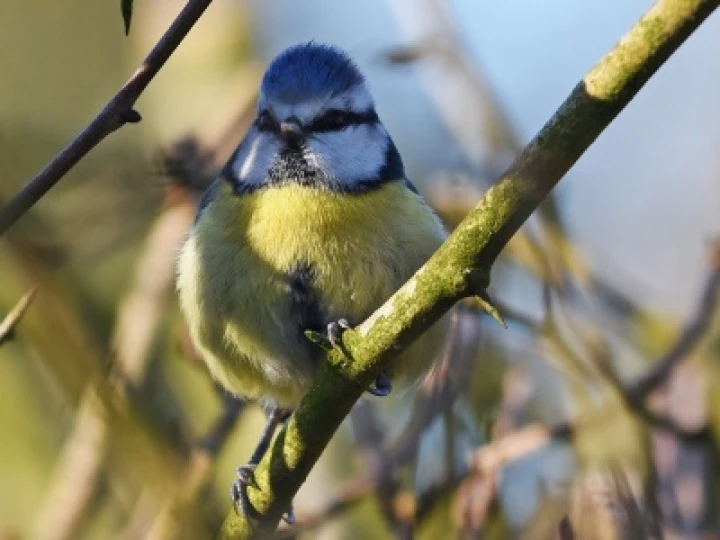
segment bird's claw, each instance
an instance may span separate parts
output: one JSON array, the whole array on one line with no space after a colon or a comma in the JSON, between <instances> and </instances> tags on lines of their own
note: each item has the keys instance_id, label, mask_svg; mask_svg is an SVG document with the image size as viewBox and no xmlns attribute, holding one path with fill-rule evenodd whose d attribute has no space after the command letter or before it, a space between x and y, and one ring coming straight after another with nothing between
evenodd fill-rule
<instances>
[{"instance_id":1,"label":"bird's claw","mask_svg":"<svg viewBox=\"0 0 720 540\"><path fill-rule=\"evenodd\" d=\"M392 384L388 376L383 372L381 372L376 379L373 386L368 387L366 391L374 396L381 397L386 397L391 393L392 389Z\"/></svg>"},{"instance_id":2,"label":"bird's claw","mask_svg":"<svg viewBox=\"0 0 720 540\"><path fill-rule=\"evenodd\" d=\"M247 464L236 469L237 478L231 486L231 497L235 511L239 514L241 513L250 523L254 530L260 530L260 516L250 502L247 493L247 487L250 485L257 486L254 475L256 465L252 464ZM295 525L296 519L292 505L291 505L288 511L283 515L282 519L289 525Z\"/></svg>"},{"instance_id":3,"label":"bird's claw","mask_svg":"<svg viewBox=\"0 0 720 540\"><path fill-rule=\"evenodd\" d=\"M252 484L253 486L257 486L254 475L256 464L247 464L236 469L237 478L231 486L231 497L236 514L242 513L251 523L255 529L258 521L258 514L250 502L247 493L247 487Z\"/></svg>"},{"instance_id":4,"label":"bird's claw","mask_svg":"<svg viewBox=\"0 0 720 540\"><path fill-rule=\"evenodd\" d=\"M333 347L342 349L342 335L344 331L352 328L346 319L342 318L335 322L332 322L327 325L327 338L329 342ZM392 384L388 376L384 372L379 374L375 381L374 386L367 387L367 392L374 396L381 397L386 397L392 392Z\"/></svg>"},{"instance_id":5,"label":"bird's claw","mask_svg":"<svg viewBox=\"0 0 720 540\"><path fill-rule=\"evenodd\" d=\"M282 519L289 525L295 525L297 521L294 512L293 506L291 505L287 512L283 515Z\"/></svg>"},{"instance_id":6,"label":"bird's claw","mask_svg":"<svg viewBox=\"0 0 720 540\"><path fill-rule=\"evenodd\" d=\"M337 321L331 322L327 325L327 336L328 340L332 346L337 348L341 348L341 341L343 332L351 328L349 323L346 319L342 318Z\"/></svg>"}]
</instances>

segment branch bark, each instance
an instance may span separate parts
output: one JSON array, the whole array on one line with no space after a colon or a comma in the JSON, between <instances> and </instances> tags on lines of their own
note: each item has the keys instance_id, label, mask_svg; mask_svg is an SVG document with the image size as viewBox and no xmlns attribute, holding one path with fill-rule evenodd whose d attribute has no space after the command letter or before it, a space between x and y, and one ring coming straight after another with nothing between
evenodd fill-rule
<instances>
[{"instance_id":1,"label":"branch bark","mask_svg":"<svg viewBox=\"0 0 720 540\"><path fill-rule=\"evenodd\" d=\"M182 41L213 0L189 0L185 6L168 29L132 76L96 117L84 128L82 132L30 181L21 190L0 212L0 237L60 180L64 175L109 134L126 124L139 122L142 118L133 107L138 98Z\"/></svg>"},{"instance_id":2,"label":"branch bark","mask_svg":"<svg viewBox=\"0 0 720 540\"><path fill-rule=\"evenodd\" d=\"M249 489L251 503L263 517L262 526L273 529L339 425L362 393L392 357L432 324L459 299L465 296L483 294L488 284L491 265L503 247L561 178L658 69L717 6L720 0L659 0L630 31L581 81L556 113L450 237L417 274L363 324L343 335L343 351L331 350L312 387L255 472L257 486ZM231 511L220 533L220 538L254 538L260 535L245 518Z\"/></svg>"}]
</instances>

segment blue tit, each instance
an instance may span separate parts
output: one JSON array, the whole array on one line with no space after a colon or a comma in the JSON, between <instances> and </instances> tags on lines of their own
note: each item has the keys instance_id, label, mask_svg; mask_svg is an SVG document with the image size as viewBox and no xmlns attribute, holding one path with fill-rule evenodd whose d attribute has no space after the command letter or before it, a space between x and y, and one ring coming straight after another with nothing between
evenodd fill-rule
<instances>
[{"instance_id":1,"label":"blue tit","mask_svg":"<svg viewBox=\"0 0 720 540\"><path fill-rule=\"evenodd\" d=\"M288 48L272 61L262 79L255 122L223 170L202 198L196 220L178 259L178 286L180 301L194 343L213 377L232 394L270 404L272 430L306 393L325 353L305 336L307 330L322 332L339 320L342 326L357 325L373 313L425 263L447 236L441 222L407 178L399 152L378 116L368 86L352 60L337 48L312 42ZM415 379L426 371L442 349L448 324L443 318L394 360L375 390L381 392L390 379ZM248 513L242 490L248 479L248 468L242 468L236 497ZM264 440L248 465L256 465L270 441Z\"/></svg>"}]
</instances>

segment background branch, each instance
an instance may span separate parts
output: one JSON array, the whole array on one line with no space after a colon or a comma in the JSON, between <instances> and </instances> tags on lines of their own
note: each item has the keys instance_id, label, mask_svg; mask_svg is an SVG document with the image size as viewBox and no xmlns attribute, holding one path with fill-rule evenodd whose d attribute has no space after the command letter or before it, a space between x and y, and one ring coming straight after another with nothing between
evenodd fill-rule
<instances>
[{"instance_id":1,"label":"background branch","mask_svg":"<svg viewBox=\"0 0 720 540\"><path fill-rule=\"evenodd\" d=\"M186 5L134 74L81 133L31 180L21 190L0 212L0 236L4 233L41 198L73 167L100 142L111 133L125 124L139 122L142 118L133 108L136 101L200 17L212 0L189 0Z\"/></svg>"},{"instance_id":2,"label":"background branch","mask_svg":"<svg viewBox=\"0 0 720 540\"><path fill-rule=\"evenodd\" d=\"M649 394L666 380L676 365L686 357L706 333L717 310L718 298L720 291L720 239L715 239L712 245L710 257L711 272L705 284L698 307L692 319L682 331L680 337L666 355L656 362L651 370L640 379L632 384L626 392L631 400L642 402Z\"/></svg>"},{"instance_id":3,"label":"background branch","mask_svg":"<svg viewBox=\"0 0 720 540\"><path fill-rule=\"evenodd\" d=\"M719 0L662 0L655 4L618 44L592 69L541 131L427 264L382 307L363 324L343 336L344 346L352 361L336 350L330 352L311 389L256 470L257 487L249 490L250 501L264 517L263 525L274 528L337 428L366 387L398 350L408 345L463 296L483 293L488 284L491 265L507 242L560 179L665 61L718 5ZM243 517L231 512L221 532L223 538L251 538L258 534Z\"/></svg>"},{"instance_id":4,"label":"background branch","mask_svg":"<svg viewBox=\"0 0 720 540\"><path fill-rule=\"evenodd\" d=\"M12 339L15 328L22 318L30 305L37 291L37 287L33 287L22 297L0 323L0 345Z\"/></svg>"}]
</instances>

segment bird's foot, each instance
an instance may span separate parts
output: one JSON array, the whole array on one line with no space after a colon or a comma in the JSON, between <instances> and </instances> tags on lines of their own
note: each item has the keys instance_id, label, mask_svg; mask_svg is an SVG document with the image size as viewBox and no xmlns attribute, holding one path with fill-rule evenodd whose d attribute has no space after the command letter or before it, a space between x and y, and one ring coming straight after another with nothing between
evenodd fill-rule
<instances>
[{"instance_id":1,"label":"bird's foot","mask_svg":"<svg viewBox=\"0 0 720 540\"><path fill-rule=\"evenodd\" d=\"M389 378L385 372L381 372L376 379L374 383L374 386L370 386L366 391L374 396L381 397L386 397L391 393L392 389L392 384Z\"/></svg>"},{"instance_id":2,"label":"bird's foot","mask_svg":"<svg viewBox=\"0 0 720 540\"><path fill-rule=\"evenodd\" d=\"M249 522L253 529L260 530L260 515L250 502L247 492L247 488L250 484L257 486L254 476L255 464L247 464L236 469L237 478L231 486L231 498L235 511L242 514ZM295 525L296 519L292 505L282 518L288 525Z\"/></svg>"},{"instance_id":3,"label":"bird's foot","mask_svg":"<svg viewBox=\"0 0 720 540\"><path fill-rule=\"evenodd\" d=\"M235 511L242 514L250 523L254 529L259 529L259 515L248 499L247 488L250 484L256 485L254 476L255 464L247 464L236 469L237 479L231 484L231 498Z\"/></svg>"},{"instance_id":4,"label":"bird's foot","mask_svg":"<svg viewBox=\"0 0 720 540\"><path fill-rule=\"evenodd\" d=\"M332 322L327 325L327 339L333 347L342 348L342 335L344 331L350 329L351 327L347 320L341 318L336 322ZM381 397L386 397L392 392L392 385L388 375L383 372L376 378L373 386L370 386L366 391L374 396Z\"/></svg>"},{"instance_id":5,"label":"bird's foot","mask_svg":"<svg viewBox=\"0 0 720 540\"><path fill-rule=\"evenodd\" d=\"M342 318L337 321L331 322L327 325L325 333L309 330L304 333L309 339L327 350L337 348L344 352L346 351L342 343L342 336L345 331L351 329L351 326L346 319ZM372 395L380 397L384 397L390 394L392 390L392 384L387 374L383 372L376 379L373 386L369 387L366 391Z\"/></svg>"},{"instance_id":6,"label":"bird's foot","mask_svg":"<svg viewBox=\"0 0 720 540\"><path fill-rule=\"evenodd\" d=\"M327 338L329 342L333 347L340 348L342 347L342 334L347 330L352 329L349 323L346 319L342 318L335 322L330 322L327 326Z\"/></svg>"}]
</instances>

